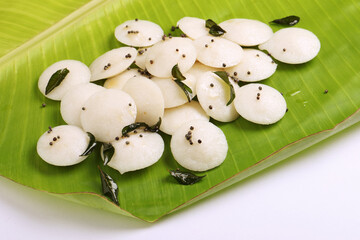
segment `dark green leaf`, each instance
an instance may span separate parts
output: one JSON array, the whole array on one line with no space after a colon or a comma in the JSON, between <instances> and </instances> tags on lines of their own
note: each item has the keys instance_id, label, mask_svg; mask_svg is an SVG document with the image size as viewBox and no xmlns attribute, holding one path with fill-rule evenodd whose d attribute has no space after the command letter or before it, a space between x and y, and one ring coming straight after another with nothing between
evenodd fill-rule
<instances>
[{"instance_id":1,"label":"dark green leaf","mask_svg":"<svg viewBox=\"0 0 360 240\"><path fill-rule=\"evenodd\" d=\"M198 182L204 177L207 175L201 176L197 176L189 172L183 172L178 169L176 170L171 170L169 171L172 177L173 176L178 182L179 183L183 185L191 185Z\"/></svg>"},{"instance_id":2,"label":"dark green leaf","mask_svg":"<svg viewBox=\"0 0 360 240\"><path fill-rule=\"evenodd\" d=\"M155 125L151 126L143 122L138 122L125 126L122 130L122 136L125 136L132 131L133 131L139 128L144 128L144 131L157 132L158 132L162 120L160 117L159 120Z\"/></svg>"},{"instance_id":3,"label":"dark green leaf","mask_svg":"<svg viewBox=\"0 0 360 240\"><path fill-rule=\"evenodd\" d=\"M161 117L160 116L158 122L154 125L149 127L149 126L144 129L147 131L154 132L158 132L160 126L162 121Z\"/></svg>"},{"instance_id":4,"label":"dark green leaf","mask_svg":"<svg viewBox=\"0 0 360 240\"><path fill-rule=\"evenodd\" d=\"M225 33L227 32L219 26L217 25L215 25L211 27L209 31L210 34L214 36L220 36L224 34Z\"/></svg>"},{"instance_id":5,"label":"dark green leaf","mask_svg":"<svg viewBox=\"0 0 360 240\"><path fill-rule=\"evenodd\" d=\"M270 23L281 24L279 25L293 26L297 24L300 20L300 17L292 15L290 16L288 16L280 19L276 19L270 22Z\"/></svg>"},{"instance_id":6,"label":"dark green leaf","mask_svg":"<svg viewBox=\"0 0 360 240\"><path fill-rule=\"evenodd\" d=\"M122 136L125 136L132 131L133 131L141 127L145 127L143 128L149 127L146 123L142 122L138 122L125 126L122 130Z\"/></svg>"},{"instance_id":7,"label":"dark green leaf","mask_svg":"<svg viewBox=\"0 0 360 240\"><path fill-rule=\"evenodd\" d=\"M45 95L46 95L52 91L54 89L61 84L61 83L65 78L69 72L70 71L66 68L56 71L53 75L52 75L46 87L45 91Z\"/></svg>"},{"instance_id":8,"label":"dark green leaf","mask_svg":"<svg viewBox=\"0 0 360 240\"><path fill-rule=\"evenodd\" d=\"M113 148L112 144L108 143L103 143L103 147L102 151L104 163L104 166L108 164L112 158L114 154L114 146Z\"/></svg>"},{"instance_id":9,"label":"dark green leaf","mask_svg":"<svg viewBox=\"0 0 360 240\"><path fill-rule=\"evenodd\" d=\"M95 139L94 135L89 132L87 132L88 135L90 139L87 149L79 156L86 156L90 155L93 150L97 144L96 140Z\"/></svg>"},{"instance_id":10,"label":"dark green leaf","mask_svg":"<svg viewBox=\"0 0 360 240\"><path fill-rule=\"evenodd\" d=\"M224 71L217 71L213 73L216 74L218 76L229 85L230 89L230 98L227 104L226 104L227 106L231 104L233 101L235 97L235 93L233 85L230 83L227 73Z\"/></svg>"},{"instance_id":11,"label":"dark green leaf","mask_svg":"<svg viewBox=\"0 0 360 240\"><path fill-rule=\"evenodd\" d=\"M119 205L118 196L118 187L114 180L105 172L98 166L98 168L100 172L101 181L102 185L102 193L106 196L110 197L111 200L117 205Z\"/></svg>"},{"instance_id":12,"label":"dark green leaf","mask_svg":"<svg viewBox=\"0 0 360 240\"><path fill-rule=\"evenodd\" d=\"M192 92L191 88L186 85L186 84L181 81L176 79L177 80L174 80L184 92L188 100L188 102L190 102L192 98Z\"/></svg>"},{"instance_id":13,"label":"dark green leaf","mask_svg":"<svg viewBox=\"0 0 360 240\"><path fill-rule=\"evenodd\" d=\"M220 36L227 32L223 29L212 20L211 19L207 19L209 20L206 20L206 28L209 28L209 33L214 36Z\"/></svg>"},{"instance_id":14,"label":"dark green leaf","mask_svg":"<svg viewBox=\"0 0 360 240\"><path fill-rule=\"evenodd\" d=\"M173 77L174 78L178 80L182 81L186 79L185 76L183 76L179 69L178 64L175 64L177 65L173 65L175 66L173 67L171 72Z\"/></svg>"},{"instance_id":15,"label":"dark green leaf","mask_svg":"<svg viewBox=\"0 0 360 240\"><path fill-rule=\"evenodd\" d=\"M205 24L206 28L210 28L216 25L218 25L211 19L207 19L206 22L206 26Z\"/></svg>"}]
</instances>

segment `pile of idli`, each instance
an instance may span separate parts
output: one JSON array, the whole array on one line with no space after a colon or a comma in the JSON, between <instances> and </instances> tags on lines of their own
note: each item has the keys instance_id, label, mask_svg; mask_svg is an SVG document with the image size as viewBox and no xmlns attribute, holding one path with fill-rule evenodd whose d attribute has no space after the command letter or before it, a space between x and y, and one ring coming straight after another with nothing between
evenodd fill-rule
<instances>
[{"instance_id":1,"label":"pile of idli","mask_svg":"<svg viewBox=\"0 0 360 240\"><path fill-rule=\"evenodd\" d=\"M287 104L282 94L272 87L259 82L272 76L277 68L275 60L290 64L300 64L312 60L320 51L320 41L313 33L305 29L294 27L284 28L274 33L268 24L250 19L230 19L218 24L194 17L183 17L172 30L179 29L184 33L180 36L166 35L159 25L149 21L136 19L126 21L115 28L115 38L125 46L110 50L97 58L88 66L77 60L62 60L51 65L41 75L38 82L39 89L47 98L60 101L60 112L63 119L67 124L48 129L39 139L37 145L37 152L44 161L57 166L67 166L76 164L86 159L88 147L95 141L111 145L115 151L107 165L122 173L143 169L157 162L162 156L165 144L158 131L149 131L145 126L152 126L161 122L159 129L165 134L171 135L170 147L173 157L182 167L194 171L204 171L217 167L225 160L228 150L227 140L222 130L209 120L213 119L222 122L232 122L240 116L253 123L265 125L274 124L284 117L287 110ZM123 129L135 123L142 123L139 127L123 134ZM106 79L103 86L93 82Z\"/></svg>"}]
</instances>

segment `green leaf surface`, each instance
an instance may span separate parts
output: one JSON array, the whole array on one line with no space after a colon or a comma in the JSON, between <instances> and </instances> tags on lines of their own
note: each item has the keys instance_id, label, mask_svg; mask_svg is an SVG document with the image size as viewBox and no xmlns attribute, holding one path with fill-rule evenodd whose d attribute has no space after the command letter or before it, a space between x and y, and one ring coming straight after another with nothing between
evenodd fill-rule
<instances>
[{"instance_id":1,"label":"green leaf surface","mask_svg":"<svg viewBox=\"0 0 360 240\"><path fill-rule=\"evenodd\" d=\"M353 0L336 1L302 0L281 1L277 0L201 0L197 1L183 0L152 0L94 1L56 0L35 1L15 0L10 2L0 1L0 175L22 184L81 204L151 221L199 200L278 162L336 133L360 120L360 67L360 27L360 2ZM97 166L101 161L97 150L85 161L72 167L56 167L43 162L36 152L36 144L39 137L48 127L64 124L59 111L59 103L45 98L37 88L37 81L43 70L54 62L65 59L77 59L88 65L106 51L120 46L113 34L115 27L126 20L138 18L157 22L166 32L183 16L194 16L219 22L232 18L249 18L267 22L289 15L299 16L302 20L295 26L310 30L318 36L322 45L319 55L309 63L298 65L288 65L279 63L277 72L263 83L274 87L284 94L289 110L280 122L269 126L256 125L241 118L231 123L214 122L224 131L229 143L229 152L222 166L206 172L206 178L193 185L186 186L176 183L167 171L181 167L173 159L169 148L170 137L164 134L165 151L158 163L146 169L122 175L105 165L104 169L118 184L120 208L102 195ZM271 25L275 32L282 26ZM42 103L46 103L46 107L41 107Z\"/></svg>"}]
</instances>

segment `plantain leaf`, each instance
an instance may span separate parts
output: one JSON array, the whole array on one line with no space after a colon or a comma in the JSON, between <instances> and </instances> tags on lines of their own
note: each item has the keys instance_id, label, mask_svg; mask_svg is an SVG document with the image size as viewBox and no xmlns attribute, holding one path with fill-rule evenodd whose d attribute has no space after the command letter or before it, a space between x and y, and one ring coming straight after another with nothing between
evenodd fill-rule
<instances>
[{"instance_id":1,"label":"plantain leaf","mask_svg":"<svg viewBox=\"0 0 360 240\"><path fill-rule=\"evenodd\" d=\"M360 9L357 2L352 0L336 1L290 0L259 0L255 2L246 0L198 0L195 5L192 0L134 0L130 1L70 0L59 1L45 0L15 0L10 3L0 0L0 7L0 157L0 175L19 183L75 202L125 215L152 221L195 202L270 166L360 121L359 66L360 29L357 24L360 20ZM97 166L100 157L93 153L82 163L66 168L51 166L40 159L36 152L36 143L44 128L65 124L61 117L59 103L45 98L37 89L37 82L41 73L54 62L65 59L79 60L88 65L99 56L108 50L122 46L114 37L114 28L125 20L138 18L156 22L164 29L170 29L181 17L188 16L213 19L217 22L239 17L259 20L266 23L273 19L291 14L301 16L301 21L295 26L310 30L318 36L322 46L319 55L310 62L299 65L288 65L279 63L275 74L263 82L277 89L284 94L289 110L281 121L271 126L263 126L252 124L241 118L231 123L213 122L223 130L228 140L229 150L227 157L221 166L205 173L207 177L194 185L185 186L168 181L169 175L166 169L176 169L178 165L172 157L169 145L171 136L163 134L165 149L163 156L156 164L147 169L121 175L109 168L109 173L117 182L121 194L120 207L102 195ZM270 26L275 31L282 27L275 25ZM40 108L43 102L47 104L45 108Z\"/></svg>"}]
</instances>

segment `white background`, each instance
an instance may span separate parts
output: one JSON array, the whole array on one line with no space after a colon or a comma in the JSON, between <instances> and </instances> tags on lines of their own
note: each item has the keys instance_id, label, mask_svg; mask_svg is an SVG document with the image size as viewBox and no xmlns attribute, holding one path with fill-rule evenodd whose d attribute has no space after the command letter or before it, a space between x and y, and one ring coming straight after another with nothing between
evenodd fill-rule
<instances>
[{"instance_id":1,"label":"white background","mask_svg":"<svg viewBox=\"0 0 360 240\"><path fill-rule=\"evenodd\" d=\"M181 239L242 239L291 240L304 239L329 240L337 239L345 240L360 239L360 125L358 124L276 165L193 205L163 218L159 221L151 224L135 219L75 204L22 186L0 177L0 239L126 239L164 239L168 240Z\"/></svg>"}]
</instances>

